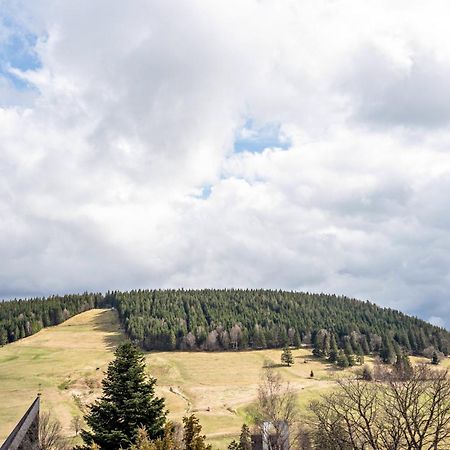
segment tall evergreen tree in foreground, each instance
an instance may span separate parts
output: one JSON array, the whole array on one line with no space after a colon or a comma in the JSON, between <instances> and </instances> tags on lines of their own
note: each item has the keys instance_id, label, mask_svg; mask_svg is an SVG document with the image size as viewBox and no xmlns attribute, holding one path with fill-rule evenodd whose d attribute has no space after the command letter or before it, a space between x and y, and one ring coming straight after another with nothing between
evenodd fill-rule
<instances>
[{"instance_id":1,"label":"tall evergreen tree in foreground","mask_svg":"<svg viewBox=\"0 0 450 450\"><path fill-rule=\"evenodd\" d=\"M82 430L81 436L86 446L81 448L90 448L95 442L101 449L115 450L121 448L129 448L136 440L139 427L145 430L149 439L156 439L162 436L165 420L164 399L155 397L154 387L156 380L146 375L144 358L141 352L133 344L126 342L118 347L115 353L115 359L109 364L106 377L102 382L103 388L103 396L90 407L90 411L84 418L92 431Z\"/></svg>"}]
</instances>

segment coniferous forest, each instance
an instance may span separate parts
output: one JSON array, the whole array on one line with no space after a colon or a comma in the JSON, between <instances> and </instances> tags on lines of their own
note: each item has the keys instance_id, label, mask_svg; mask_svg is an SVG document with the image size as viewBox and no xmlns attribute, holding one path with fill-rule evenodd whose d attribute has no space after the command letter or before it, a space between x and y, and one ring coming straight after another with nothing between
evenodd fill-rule
<instances>
[{"instance_id":1,"label":"coniferous forest","mask_svg":"<svg viewBox=\"0 0 450 450\"><path fill-rule=\"evenodd\" d=\"M289 345L313 344L315 353L319 356L329 355L333 348L341 348L355 355L385 351L386 361L401 347L411 353L419 354L431 346L445 354L449 352L450 332L391 309L381 308L369 302L363 302L341 296L265 290L144 290L110 293L106 299L117 308L122 325L131 339L147 350L213 350L279 348Z\"/></svg>"},{"instance_id":2,"label":"coniferous forest","mask_svg":"<svg viewBox=\"0 0 450 450\"><path fill-rule=\"evenodd\" d=\"M9 301L0 303L0 344L5 344L30 335L45 327L59 324L74 315L92 308L109 306L117 309L122 326L130 339L146 350L200 350L209 351L278 348L311 344L317 356L338 357L337 350L342 349L346 354L362 355L374 352L379 354L385 362L391 362L400 349L412 354L420 354L430 348L448 355L450 350L450 333L446 330L391 309L381 308L372 303L360 301L341 296L268 290L181 290L138 290L127 292L109 292L105 294L89 294L58 296L38 299Z\"/></svg>"}]
</instances>

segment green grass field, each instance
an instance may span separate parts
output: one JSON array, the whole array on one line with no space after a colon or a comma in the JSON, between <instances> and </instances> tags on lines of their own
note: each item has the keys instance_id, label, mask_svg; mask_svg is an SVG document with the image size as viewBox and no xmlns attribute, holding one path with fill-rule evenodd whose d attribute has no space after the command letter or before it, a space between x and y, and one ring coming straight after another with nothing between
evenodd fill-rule
<instances>
[{"instance_id":1,"label":"green grass field","mask_svg":"<svg viewBox=\"0 0 450 450\"><path fill-rule=\"evenodd\" d=\"M67 436L75 436L70 423L74 415L82 415L83 409L101 393L101 380L108 363L113 357L113 350L122 337L115 312L110 310L91 310L75 317L58 326L45 329L33 336L0 348L0 397L2 401L0 412L0 441L4 440L39 392L42 392L42 408L51 411L62 423ZM255 398L264 363L268 361L279 364L281 350L263 350L258 351L213 353L159 352L148 353L146 357L148 372L158 379L157 393L165 397L170 418L178 421L187 413L194 412L200 419L204 431L215 448L222 449L236 436L246 417L246 411ZM306 410L308 403L334 387L336 378L350 375L352 371L341 371L312 357L308 349L294 350L295 364L291 367L276 368L297 392L300 406ZM314 373L314 379L310 378L311 369Z\"/></svg>"}]
</instances>

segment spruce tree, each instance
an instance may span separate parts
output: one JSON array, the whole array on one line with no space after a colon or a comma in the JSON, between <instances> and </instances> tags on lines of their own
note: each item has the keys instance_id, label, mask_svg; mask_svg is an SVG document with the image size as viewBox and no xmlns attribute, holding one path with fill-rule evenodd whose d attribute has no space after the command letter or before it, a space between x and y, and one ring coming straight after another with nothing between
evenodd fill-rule
<instances>
[{"instance_id":1,"label":"spruce tree","mask_svg":"<svg viewBox=\"0 0 450 450\"><path fill-rule=\"evenodd\" d=\"M337 361L338 353L338 349L335 337L333 334L331 341L331 346L328 361L329 359L329 362L333 363Z\"/></svg>"},{"instance_id":2,"label":"spruce tree","mask_svg":"<svg viewBox=\"0 0 450 450\"><path fill-rule=\"evenodd\" d=\"M118 347L115 353L115 359L109 364L106 376L102 382L103 388L103 396L91 406L89 412L85 417L86 423L90 426L90 431L82 430L81 436L88 449L94 442L103 450L115 450L121 448L128 448L135 442L139 428L144 428L150 441L163 435L163 427L165 422L164 399L157 398L154 391L155 379L146 376L144 356L133 344L126 342Z\"/></svg>"},{"instance_id":3,"label":"spruce tree","mask_svg":"<svg viewBox=\"0 0 450 450\"><path fill-rule=\"evenodd\" d=\"M408 356L405 352L400 350L397 355L397 359L394 365L395 375L401 380L405 381L410 379L413 373L413 369L410 361Z\"/></svg>"},{"instance_id":4,"label":"spruce tree","mask_svg":"<svg viewBox=\"0 0 450 450\"><path fill-rule=\"evenodd\" d=\"M395 362L395 357L396 357L393 344L392 345L392 341L389 337L385 336L383 339L383 344L380 353L380 358L381 356L383 362L389 364L391 364Z\"/></svg>"},{"instance_id":5,"label":"spruce tree","mask_svg":"<svg viewBox=\"0 0 450 450\"><path fill-rule=\"evenodd\" d=\"M250 450L252 449L252 445L251 434L249 427L245 424L241 427L241 432L239 442L239 446L240 450Z\"/></svg>"},{"instance_id":6,"label":"spruce tree","mask_svg":"<svg viewBox=\"0 0 450 450\"><path fill-rule=\"evenodd\" d=\"M434 365L438 365L439 363L439 359L436 351L434 351L432 356L431 363Z\"/></svg>"},{"instance_id":7,"label":"spruce tree","mask_svg":"<svg viewBox=\"0 0 450 450\"><path fill-rule=\"evenodd\" d=\"M205 442L206 438L204 435L201 435L202 428L197 417L192 414L191 416L183 418L184 430L183 441L185 450L212 450L212 447Z\"/></svg>"},{"instance_id":8,"label":"spruce tree","mask_svg":"<svg viewBox=\"0 0 450 450\"><path fill-rule=\"evenodd\" d=\"M346 368L349 367L349 361L347 355L343 352L345 351L340 350L338 356L337 361L337 365L342 368Z\"/></svg>"},{"instance_id":9,"label":"spruce tree","mask_svg":"<svg viewBox=\"0 0 450 450\"><path fill-rule=\"evenodd\" d=\"M365 335L362 335L361 342L361 346L364 354L367 355L370 353L370 349L368 344L367 339Z\"/></svg>"},{"instance_id":10,"label":"spruce tree","mask_svg":"<svg viewBox=\"0 0 450 450\"><path fill-rule=\"evenodd\" d=\"M293 342L293 346L298 349L299 348L301 347L301 340L298 332L297 331L294 335Z\"/></svg>"},{"instance_id":11,"label":"spruce tree","mask_svg":"<svg viewBox=\"0 0 450 450\"><path fill-rule=\"evenodd\" d=\"M240 435L239 442L236 442L236 440L234 440L227 446L228 450L251 450L252 448L252 444L251 435L249 427L245 424L244 424L241 429L241 433Z\"/></svg>"},{"instance_id":12,"label":"spruce tree","mask_svg":"<svg viewBox=\"0 0 450 450\"><path fill-rule=\"evenodd\" d=\"M291 351L289 347L285 347L283 350L281 357L281 362L289 367L293 364L294 364L294 359Z\"/></svg>"}]
</instances>

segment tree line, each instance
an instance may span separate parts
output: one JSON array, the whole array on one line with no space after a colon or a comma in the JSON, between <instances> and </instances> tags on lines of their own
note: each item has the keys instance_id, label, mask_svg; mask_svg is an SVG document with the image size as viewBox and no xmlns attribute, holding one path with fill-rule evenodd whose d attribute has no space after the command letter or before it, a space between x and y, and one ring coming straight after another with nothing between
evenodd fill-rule
<instances>
[{"instance_id":1,"label":"tree line","mask_svg":"<svg viewBox=\"0 0 450 450\"><path fill-rule=\"evenodd\" d=\"M391 362L396 359L401 349L412 354L420 354L429 349L447 355L450 350L450 332L419 319L388 308L381 308L370 302L364 302L342 296L269 290L235 290L223 289L181 290L136 290L128 292L113 292L107 294L106 301L117 308L121 322L128 336L145 350L204 350L208 351L277 348L289 346L299 347L302 343L313 345L315 355L330 358L335 361L339 357L352 363L352 354L356 358L369 353L379 353L385 362Z\"/></svg>"},{"instance_id":2,"label":"tree line","mask_svg":"<svg viewBox=\"0 0 450 450\"><path fill-rule=\"evenodd\" d=\"M450 352L450 333L444 329L434 326L419 319L388 308L381 308L370 302L364 302L342 296L269 290L212 289L196 290L135 290L127 292L89 293L0 302L0 346L35 333L44 327L56 325L81 312L98 307L112 306L117 309L122 326L131 340L145 350L201 350L210 351L298 347L303 344L312 345L316 356L329 358L331 362L338 361L342 366L351 365L368 353L379 353L385 362L393 362L403 350L410 354L436 354L438 358Z\"/></svg>"}]
</instances>

